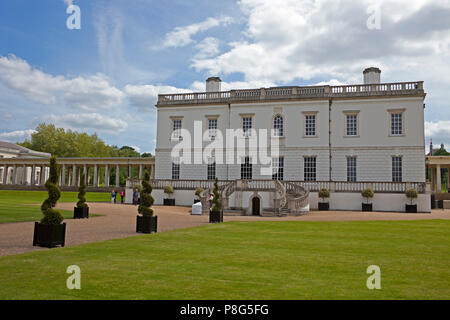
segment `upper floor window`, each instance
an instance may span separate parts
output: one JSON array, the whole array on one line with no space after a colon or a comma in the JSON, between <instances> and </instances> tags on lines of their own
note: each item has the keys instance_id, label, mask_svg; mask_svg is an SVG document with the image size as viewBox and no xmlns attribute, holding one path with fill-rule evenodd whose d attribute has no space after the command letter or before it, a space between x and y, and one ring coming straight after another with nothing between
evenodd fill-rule
<instances>
[{"instance_id":1,"label":"upper floor window","mask_svg":"<svg viewBox=\"0 0 450 320\"><path fill-rule=\"evenodd\" d=\"M396 156L394 157L392 157L392 181L395 182L402 182L402 157Z\"/></svg>"},{"instance_id":2,"label":"upper floor window","mask_svg":"<svg viewBox=\"0 0 450 320\"><path fill-rule=\"evenodd\" d=\"M247 137L251 136L252 126L252 117L243 117L242 122L243 120L243 128L244 136Z\"/></svg>"},{"instance_id":3,"label":"upper floor window","mask_svg":"<svg viewBox=\"0 0 450 320\"><path fill-rule=\"evenodd\" d=\"M304 181L316 181L317 177L316 172L316 157L305 157L304 160Z\"/></svg>"},{"instance_id":4,"label":"upper floor window","mask_svg":"<svg viewBox=\"0 0 450 320\"><path fill-rule=\"evenodd\" d=\"M272 161L272 179L275 180L284 180L284 157L280 157L278 158L273 158Z\"/></svg>"},{"instance_id":5,"label":"upper floor window","mask_svg":"<svg viewBox=\"0 0 450 320\"><path fill-rule=\"evenodd\" d=\"M252 165L251 161L249 157L245 157L243 163L241 163L241 179L244 180L251 180L252 178Z\"/></svg>"},{"instance_id":6,"label":"upper floor window","mask_svg":"<svg viewBox=\"0 0 450 320\"><path fill-rule=\"evenodd\" d=\"M307 137L315 137L316 135L316 113L304 113L304 129L305 127L304 136Z\"/></svg>"},{"instance_id":7,"label":"upper floor window","mask_svg":"<svg viewBox=\"0 0 450 320\"><path fill-rule=\"evenodd\" d=\"M208 122L208 128L209 138L211 139L215 139L217 134L217 119L209 119Z\"/></svg>"},{"instance_id":8,"label":"upper floor window","mask_svg":"<svg viewBox=\"0 0 450 320\"><path fill-rule=\"evenodd\" d=\"M172 138L175 139L180 139L181 137L182 120L180 119L173 119L172 130Z\"/></svg>"},{"instance_id":9,"label":"upper floor window","mask_svg":"<svg viewBox=\"0 0 450 320\"><path fill-rule=\"evenodd\" d=\"M356 182L357 180L357 158L355 157L347 157L347 181L350 182Z\"/></svg>"},{"instance_id":10,"label":"upper floor window","mask_svg":"<svg viewBox=\"0 0 450 320\"><path fill-rule=\"evenodd\" d=\"M400 136L405 134L404 113L404 109L400 110L389 110L390 116L390 136Z\"/></svg>"},{"instance_id":11,"label":"upper floor window","mask_svg":"<svg viewBox=\"0 0 450 320\"><path fill-rule=\"evenodd\" d=\"M358 114L356 113L350 113L346 114L346 136L358 136Z\"/></svg>"},{"instance_id":12,"label":"upper floor window","mask_svg":"<svg viewBox=\"0 0 450 320\"><path fill-rule=\"evenodd\" d=\"M275 137L283 137L284 135L284 130L283 117L279 115L278 115L274 118L273 122L274 134Z\"/></svg>"}]
</instances>

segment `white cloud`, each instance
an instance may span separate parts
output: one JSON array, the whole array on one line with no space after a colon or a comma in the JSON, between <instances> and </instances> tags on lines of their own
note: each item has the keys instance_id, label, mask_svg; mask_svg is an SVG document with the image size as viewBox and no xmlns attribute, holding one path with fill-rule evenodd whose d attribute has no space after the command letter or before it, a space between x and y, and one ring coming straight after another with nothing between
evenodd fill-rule
<instances>
[{"instance_id":1,"label":"white cloud","mask_svg":"<svg viewBox=\"0 0 450 320\"><path fill-rule=\"evenodd\" d=\"M216 38L212 37L208 37L199 42L195 47L198 51L196 55L194 56L194 60L199 59L203 59L211 57L217 55L219 52L219 40Z\"/></svg>"},{"instance_id":2,"label":"white cloud","mask_svg":"<svg viewBox=\"0 0 450 320\"><path fill-rule=\"evenodd\" d=\"M63 0L64 3L68 6L74 5L73 4L74 0Z\"/></svg>"},{"instance_id":3,"label":"white cloud","mask_svg":"<svg viewBox=\"0 0 450 320\"><path fill-rule=\"evenodd\" d=\"M192 37L198 33L206 31L209 29L216 27L230 24L232 22L232 18L228 17L222 17L216 18L210 17L204 21L186 26L181 27L177 27L173 30L166 34L165 38L161 47L163 48L178 47L183 47L195 42Z\"/></svg>"},{"instance_id":4,"label":"white cloud","mask_svg":"<svg viewBox=\"0 0 450 320\"><path fill-rule=\"evenodd\" d=\"M70 107L94 111L98 109L107 109L121 104L124 97L123 93L118 89L111 85L106 77L100 74L83 77L78 77L70 79L63 76L54 76L32 67L26 61L11 55L7 57L0 56L0 79L8 87L21 93L32 101L44 104L64 104Z\"/></svg>"},{"instance_id":5,"label":"white cloud","mask_svg":"<svg viewBox=\"0 0 450 320\"><path fill-rule=\"evenodd\" d=\"M437 122L427 121L425 123L425 132L426 140L427 144L432 140L435 146L442 144L444 144L447 146L447 150L450 150L450 120L435 121Z\"/></svg>"},{"instance_id":6,"label":"white cloud","mask_svg":"<svg viewBox=\"0 0 450 320\"><path fill-rule=\"evenodd\" d=\"M191 92L190 90L184 89L180 89L175 87L169 86L140 85L128 85L124 87L124 91L135 106L139 108L150 110L156 105L158 98L158 94L170 94Z\"/></svg>"},{"instance_id":7,"label":"white cloud","mask_svg":"<svg viewBox=\"0 0 450 320\"><path fill-rule=\"evenodd\" d=\"M30 139L31 135L35 133L37 131L30 129L26 130L19 130L10 132L6 132L0 133L0 140L6 141L14 143L18 142L22 142L27 139Z\"/></svg>"},{"instance_id":8,"label":"white cloud","mask_svg":"<svg viewBox=\"0 0 450 320\"><path fill-rule=\"evenodd\" d=\"M44 120L54 124L58 127L68 128L66 129L89 131L102 132L112 134L118 134L124 132L128 127L127 122L117 118L118 116L115 112L110 115L103 115L96 113L82 113L79 114L50 115L42 118Z\"/></svg>"}]
</instances>

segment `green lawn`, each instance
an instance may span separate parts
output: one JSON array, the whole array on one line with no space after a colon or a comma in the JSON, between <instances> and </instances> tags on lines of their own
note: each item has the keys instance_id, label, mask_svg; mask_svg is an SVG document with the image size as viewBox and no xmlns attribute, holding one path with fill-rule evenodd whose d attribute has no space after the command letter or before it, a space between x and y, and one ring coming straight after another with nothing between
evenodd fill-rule
<instances>
[{"instance_id":1,"label":"green lawn","mask_svg":"<svg viewBox=\"0 0 450 320\"><path fill-rule=\"evenodd\" d=\"M111 241L0 258L0 299L450 299L450 221L431 220L426 221L354 222L234 222ZM369 265L378 265L381 269L381 290L368 290L366 286L367 275L366 270ZM81 290L70 291L66 287L68 265L78 265L81 269Z\"/></svg>"},{"instance_id":2,"label":"green lawn","mask_svg":"<svg viewBox=\"0 0 450 320\"><path fill-rule=\"evenodd\" d=\"M42 213L40 210L40 205L36 206L32 204L41 204L48 196L47 192L43 191L2 191L0 193L0 223L6 223L32 221L39 221L42 217ZM88 202L98 202L109 201L109 194L105 193L88 193L86 196ZM78 201L76 192L62 192L62 194L59 202L71 202L75 204ZM69 211L61 210L61 212L65 218L69 218L73 217L73 211Z\"/></svg>"}]
</instances>

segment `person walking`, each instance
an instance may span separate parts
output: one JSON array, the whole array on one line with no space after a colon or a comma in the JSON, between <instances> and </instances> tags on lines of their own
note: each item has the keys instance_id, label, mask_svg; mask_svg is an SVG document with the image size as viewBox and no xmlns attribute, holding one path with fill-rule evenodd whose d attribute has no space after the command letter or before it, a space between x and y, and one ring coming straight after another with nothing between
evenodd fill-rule
<instances>
[{"instance_id":1,"label":"person walking","mask_svg":"<svg viewBox=\"0 0 450 320\"><path fill-rule=\"evenodd\" d=\"M125 191L123 189L120 193L121 199L121 204L125 203L124 202Z\"/></svg>"},{"instance_id":2,"label":"person walking","mask_svg":"<svg viewBox=\"0 0 450 320\"><path fill-rule=\"evenodd\" d=\"M139 201L139 194L137 189L135 189L133 193L133 203L134 205L138 205Z\"/></svg>"},{"instance_id":3,"label":"person walking","mask_svg":"<svg viewBox=\"0 0 450 320\"><path fill-rule=\"evenodd\" d=\"M114 204L115 202L116 193L115 190L112 190L111 195L111 203Z\"/></svg>"}]
</instances>

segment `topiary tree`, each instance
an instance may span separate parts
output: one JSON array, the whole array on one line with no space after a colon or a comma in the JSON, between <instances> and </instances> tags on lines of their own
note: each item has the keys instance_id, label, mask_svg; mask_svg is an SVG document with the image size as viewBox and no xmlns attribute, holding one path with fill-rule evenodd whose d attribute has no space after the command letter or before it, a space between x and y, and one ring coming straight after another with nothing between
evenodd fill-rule
<instances>
[{"instance_id":1,"label":"topiary tree","mask_svg":"<svg viewBox=\"0 0 450 320\"><path fill-rule=\"evenodd\" d=\"M222 207L221 201L220 200L220 196L218 183L218 179L217 176L214 183L214 187L213 191L214 197L212 201L213 205L213 207L211 210L214 212L220 212Z\"/></svg>"},{"instance_id":2,"label":"topiary tree","mask_svg":"<svg viewBox=\"0 0 450 320\"><path fill-rule=\"evenodd\" d=\"M330 191L325 187L321 189L318 194L319 198L321 198L323 202L327 201L324 199L328 199L330 196Z\"/></svg>"},{"instance_id":3,"label":"topiary tree","mask_svg":"<svg viewBox=\"0 0 450 320\"><path fill-rule=\"evenodd\" d=\"M58 168L55 155L50 158L50 175L48 180L46 181L45 186L48 192L48 197L41 206L41 210L44 215L44 217L41 221L42 224L51 225L56 225L61 224L64 219L60 212L54 209L55 206L61 195L61 193L57 185L58 181Z\"/></svg>"},{"instance_id":4,"label":"topiary tree","mask_svg":"<svg viewBox=\"0 0 450 320\"><path fill-rule=\"evenodd\" d=\"M164 189L164 193L168 195L169 196L171 196L174 192L174 190L172 186L171 185L167 185Z\"/></svg>"},{"instance_id":5,"label":"topiary tree","mask_svg":"<svg viewBox=\"0 0 450 320\"><path fill-rule=\"evenodd\" d=\"M86 198L85 197L86 193L85 174L83 173L81 173L80 178L80 185L78 189L79 193L78 192L78 197L79 201L77 203L77 208L83 209L81 208L87 208L88 206L86 202Z\"/></svg>"},{"instance_id":6,"label":"topiary tree","mask_svg":"<svg viewBox=\"0 0 450 320\"><path fill-rule=\"evenodd\" d=\"M407 190L406 190L405 194L407 198L409 198L411 201L411 205L413 205L413 201L418 198L418 191L416 189L412 188Z\"/></svg>"},{"instance_id":7,"label":"topiary tree","mask_svg":"<svg viewBox=\"0 0 450 320\"><path fill-rule=\"evenodd\" d=\"M374 197L374 192L371 188L367 188L361 192L362 198L363 196L366 200L366 203L369 203L370 199Z\"/></svg>"},{"instance_id":8,"label":"topiary tree","mask_svg":"<svg viewBox=\"0 0 450 320\"><path fill-rule=\"evenodd\" d=\"M200 198L201 194L204 190L204 189L200 187L196 189L195 194L196 196Z\"/></svg>"},{"instance_id":9,"label":"topiary tree","mask_svg":"<svg viewBox=\"0 0 450 320\"><path fill-rule=\"evenodd\" d=\"M145 217L149 217L153 216L154 211L151 208L154 202L154 198L151 195L152 191L152 187L149 181L150 181L150 176L148 172L149 171L145 171L144 176L142 182L142 187L140 195L141 197L141 201L139 206L138 209L139 214L140 214Z\"/></svg>"}]
</instances>

